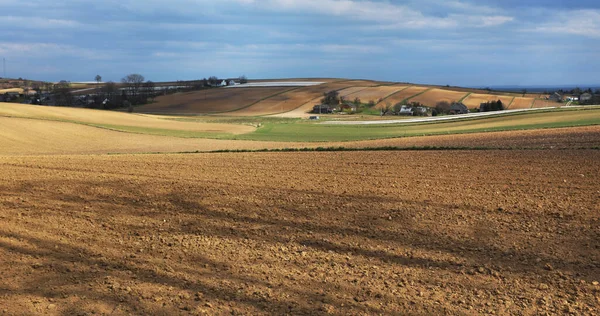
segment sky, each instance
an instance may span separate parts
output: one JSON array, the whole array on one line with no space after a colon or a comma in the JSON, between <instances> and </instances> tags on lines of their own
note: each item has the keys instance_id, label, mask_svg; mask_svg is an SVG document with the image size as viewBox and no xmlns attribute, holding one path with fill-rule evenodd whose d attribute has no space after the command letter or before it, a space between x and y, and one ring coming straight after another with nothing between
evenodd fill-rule
<instances>
[{"instance_id":1,"label":"sky","mask_svg":"<svg viewBox=\"0 0 600 316\"><path fill-rule=\"evenodd\" d=\"M0 0L0 58L6 58L6 76L51 81L93 81L97 73L106 81L118 81L127 74L138 73L153 81L190 80L213 76L227 78L245 75L250 79L267 78L346 78L478 87L509 85L600 85L600 1L594 0L408 0L404 1L328 0L107 0L100 1L78 0Z\"/></svg>"}]
</instances>

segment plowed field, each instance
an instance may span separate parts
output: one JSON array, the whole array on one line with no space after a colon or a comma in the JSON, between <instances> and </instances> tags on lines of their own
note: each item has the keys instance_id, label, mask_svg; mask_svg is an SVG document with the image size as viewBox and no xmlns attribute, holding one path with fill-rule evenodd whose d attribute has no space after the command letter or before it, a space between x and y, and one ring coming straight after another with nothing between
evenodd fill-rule
<instances>
[{"instance_id":1,"label":"plowed field","mask_svg":"<svg viewBox=\"0 0 600 316\"><path fill-rule=\"evenodd\" d=\"M600 177L600 151L527 151L284 153L100 156L0 157L0 310L5 314L106 315L251 314L595 314L599 303L600 255Z\"/></svg>"},{"instance_id":2,"label":"plowed field","mask_svg":"<svg viewBox=\"0 0 600 316\"><path fill-rule=\"evenodd\" d=\"M526 109L531 108L534 101L534 99L532 98L516 97L512 103L508 108L512 110L517 109Z\"/></svg>"},{"instance_id":3,"label":"plowed field","mask_svg":"<svg viewBox=\"0 0 600 316\"><path fill-rule=\"evenodd\" d=\"M485 102L501 100L505 107L505 108L509 106L512 101L514 97L510 96L495 95L483 94L470 94L463 102L469 109L478 108L480 107L480 104Z\"/></svg>"},{"instance_id":4,"label":"plowed field","mask_svg":"<svg viewBox=\"0 0 600 316\"><path fill-rule=\"evenodd\" d=\"M419 102L427 106L434 107L438 102L445 101L452 103L452 102L456 102L462 99L468 93L464 92L453 91L441 89L432 89L420 95L410 99L410 101Z\"/></svg>"},{"instance_id":5,"label":"plowed field","mask_svg":"<svg viewBox=\"0 0 600 316\"><path fill-rule=\"evenodd\" d=\"M182 93L177 93L156 98L156 102L136 108L136 112L175 114L196 114L226 112L236 110L260 100L291 89L288 87L270 87L268 88L238 88L234 89L220 88L198 91Z\"/></svg>"}]
</instances>

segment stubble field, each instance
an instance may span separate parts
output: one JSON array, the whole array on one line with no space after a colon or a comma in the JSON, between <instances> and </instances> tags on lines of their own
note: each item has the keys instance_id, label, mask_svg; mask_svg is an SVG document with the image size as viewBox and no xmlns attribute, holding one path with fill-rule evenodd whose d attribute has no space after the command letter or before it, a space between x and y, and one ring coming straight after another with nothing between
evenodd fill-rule
<instances>
[{"instance_id":1,"label":"stubble field","mask_svg":"<svg viewBox=\"0 0 600 316\"><path fill-rule=\"evenodd\" d=\"M600 268L599 151L590 150L568 151L483 151L281 153L19 157L0 157L0 266L0 305L5 314L109 314L113 315L134 314L388 314L595 314L600 300Z\"/></svg>"}]
</instances>

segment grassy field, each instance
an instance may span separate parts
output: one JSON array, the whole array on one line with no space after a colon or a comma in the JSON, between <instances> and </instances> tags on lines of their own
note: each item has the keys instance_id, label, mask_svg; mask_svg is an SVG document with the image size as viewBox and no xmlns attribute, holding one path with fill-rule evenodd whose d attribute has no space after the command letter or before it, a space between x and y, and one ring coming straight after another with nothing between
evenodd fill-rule
<instances>
[{"instance_id":1,"label":"grassy field","mask_svg":"<svg viewBox=\"0 0 600 316\"><path fill-rule=\"evenodd\" d=\"M398 125L357 125L347 126L316 124L304 122L292 124L281 124L265 123L262 127L251 133L233 136L234 139L261 140L292 141L345 141L386 138L468 133L498 131L522 130L533 129L593 125L600 125L600 109L592 110L560 110L538 113L515 114L490 118L480 118L449 122L441 122Z\"/></svg>"}]
</instances>

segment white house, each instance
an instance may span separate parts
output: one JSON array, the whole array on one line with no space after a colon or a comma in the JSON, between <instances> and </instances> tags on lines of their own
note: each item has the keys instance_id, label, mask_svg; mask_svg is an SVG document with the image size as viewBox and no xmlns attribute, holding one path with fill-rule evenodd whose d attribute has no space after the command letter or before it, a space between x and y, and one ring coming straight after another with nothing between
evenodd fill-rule
<instances>
[{"instance_id":1,"label":"white house","mask_svg":"<svg viewBox=\"0 0 600 316\"><path fill-rule=\"evenodd\" d=\"M227 82L228 81L224 80L219 84L217 85L221 87L223 86L227 86Z\"/></svg>"}]
</instances>

